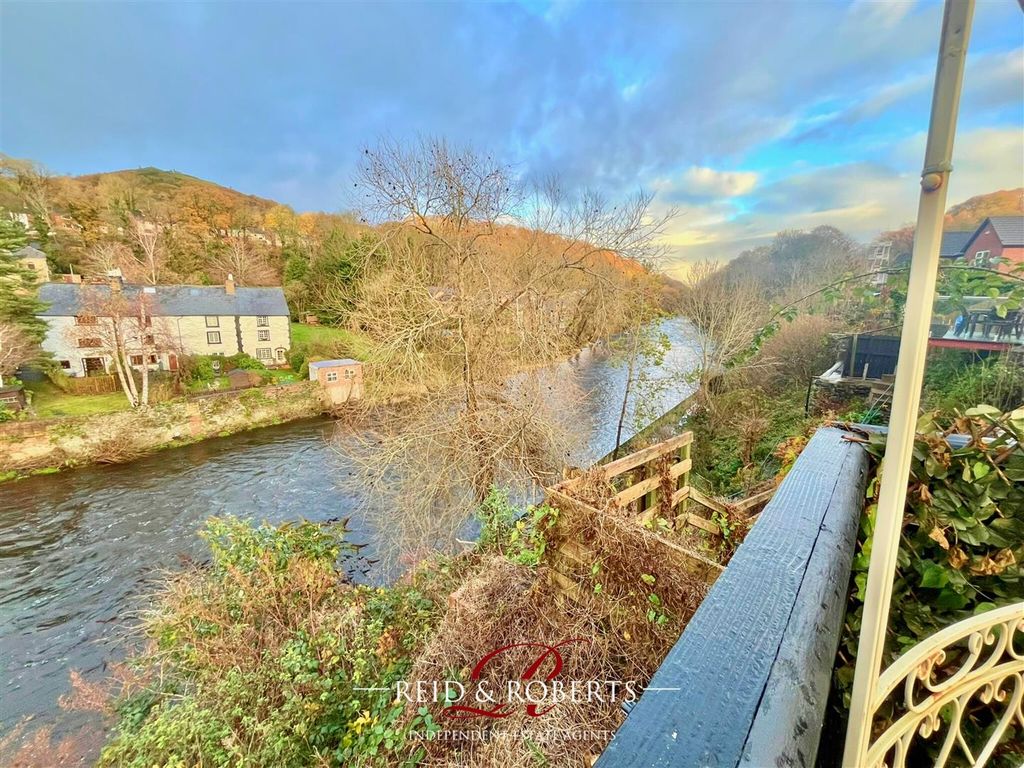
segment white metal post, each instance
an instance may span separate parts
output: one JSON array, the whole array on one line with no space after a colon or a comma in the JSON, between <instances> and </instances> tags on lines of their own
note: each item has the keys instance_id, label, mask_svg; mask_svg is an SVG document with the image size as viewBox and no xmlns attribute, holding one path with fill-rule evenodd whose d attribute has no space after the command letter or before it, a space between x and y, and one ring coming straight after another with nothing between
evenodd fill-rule
<instances>
[{"instance_id":1,"label":"white metal post","mask_svg":"<svg viewBox=\"0 0 1024 768\"><path fill-rule=\"evenodd\" d=\"M843 764L847 768L862 768L869 744L873 717L878 705L878 687L916 427L939 260L939 255L957 114L974 0L946 0L945 4L929 130L921 181L921 190L901 340L872 545Z\"/></svg>"}]
</instances>

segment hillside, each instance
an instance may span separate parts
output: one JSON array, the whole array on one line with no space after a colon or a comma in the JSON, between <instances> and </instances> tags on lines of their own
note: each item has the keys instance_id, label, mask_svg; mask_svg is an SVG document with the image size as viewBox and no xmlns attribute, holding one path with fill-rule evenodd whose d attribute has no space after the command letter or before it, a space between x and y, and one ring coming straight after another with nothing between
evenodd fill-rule
<instances>
[{"instance_id":1,"label":"hillside","mask_svg":"<svg viewBox=\"0 0 1024 768\"><path fill-rule=\"evenodd\" d=\"M71 177L57 177L58 192L54 202L57 207L63 202L74 200L94 202L107 199L113 194L130 192L141 205L174 205L180 203L184 197L196 195L218 201L228 209L247 208L264 213L278 205L275 201L243 193L207 180L176 171L166 171L152 167L108 172Z\"/></svg>"},{"instance_id":2,"label":"hillside","mask_svg":"<svg viewBox=\"0 0 1024 768\"><path fill-rule=\"evenodd\" d=\"M945 219L945 228L950 231L975 229L985 218L992 216L1024 214L1024 187L1010 190L1002 190L973 197L948 209Z\"/></svg>"}]
</instances>

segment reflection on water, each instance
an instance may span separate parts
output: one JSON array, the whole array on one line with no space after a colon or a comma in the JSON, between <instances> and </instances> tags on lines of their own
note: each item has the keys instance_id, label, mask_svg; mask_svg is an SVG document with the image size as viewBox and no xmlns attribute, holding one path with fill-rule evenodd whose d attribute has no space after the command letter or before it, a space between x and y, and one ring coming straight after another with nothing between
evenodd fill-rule
<instances>
[{"instance_id":1,"label":"reflection on water","mask_svg":"<svg viewBox=\"0 0 1024 768\"><path fill-rule=\"evenodd\" d=\"M318 521L349 517L353 543L368 545L348 565L352 577L362 581L382 578L373 568L373 532L360 514L361 498L338 490L339 481L349 472L344 460L330 446L331 422L317 419L269 428L170 450L118 467L92 467L0 485L0 735L26 715L46 724L58 717L57 698L68 691L68 670L79 669L88 677L101 677L106 663L120 655L124 628L140 607L150 580L162 569L174 568L183 557L201 557L204 549L195 532L210 515L231 514L276 522L305 518ZM573 376L588 395L579 418L583 450L573 463L586 464L612 450L625 380L625 363L604 351L586 351L578 359L552 368L556 376ZM660 376L694 368L693 330L681 320L662 323L673 344ZM690 393L690 385L675 380L660 395L662 412ZM83 718L64 715L60 726L67 729Z\"/></svg>"}]
</instances>

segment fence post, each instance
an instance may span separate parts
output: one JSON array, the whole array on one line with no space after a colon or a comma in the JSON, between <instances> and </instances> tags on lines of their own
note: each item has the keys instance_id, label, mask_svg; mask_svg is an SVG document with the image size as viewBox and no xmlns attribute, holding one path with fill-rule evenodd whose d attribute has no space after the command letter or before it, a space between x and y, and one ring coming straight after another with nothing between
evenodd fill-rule
<instances>
[{"instance_id":1,"label":"fence post","mask_svg":"<svg viewBox=\"0 0 1024 768\"><path fill-rule=\"evenodd\" d=\"M686 461L691 459L691 450L692 440L680 447L678 453L679 461ZM689 486L690 471L689 469L680 475L678 480L676 490L680 490ZM680 504L680 512L685 513L688 508L689 498L684 498Z\"/></svg>"}]
</instances>

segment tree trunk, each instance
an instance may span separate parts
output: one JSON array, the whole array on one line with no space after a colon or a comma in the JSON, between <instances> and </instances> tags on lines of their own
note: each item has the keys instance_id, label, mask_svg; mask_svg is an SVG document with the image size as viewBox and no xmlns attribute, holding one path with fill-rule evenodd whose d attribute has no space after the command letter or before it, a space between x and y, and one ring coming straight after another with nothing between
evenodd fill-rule
<instances>
[{"instance_id":1,"label":"tree trunk","mask_svg":"<svg viewBox=\"0 0 1024 768\"><path fill-rule=\"evenodd\" d=\"M131 407L134 408L137 406L137 398L133 395L134 383L131 378L129 367L127 379L122 364L119 347L119 341L115 331L115 347L112 351L111 357L113 361L115 369L117 375L123 391Z\"/></svg>"},{"instance_id":2,"label":"tree trunk","mask_svg":"<svg viewBox=\"0 0 1024 768\"><path fill-rule=\"evenodd\" d=\"M140 337L142 353L142 369L141 373L142 381L141 405L148 406L149 400L149 361L150 347L147 343L146 322L147 317L144 305L140 308Z\"/></svg>"},{"instance_id":3,"label":"tree trunk","mask_svg":"<svg viewBox=\"0 0 1024 768\"><path fill-rule=\"evenodd\" d=\"M621 447L621 438L627 411L628 401L632 386L637 359L639 346L639 339L640 327L639 323L637 328L634 332L633 343L628 362L626 385L617 426L615 447L612 456L613 460L618 458L619 451Z\"/></svg>"}]
</instances>

